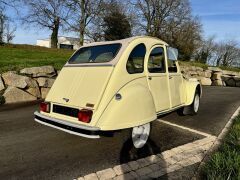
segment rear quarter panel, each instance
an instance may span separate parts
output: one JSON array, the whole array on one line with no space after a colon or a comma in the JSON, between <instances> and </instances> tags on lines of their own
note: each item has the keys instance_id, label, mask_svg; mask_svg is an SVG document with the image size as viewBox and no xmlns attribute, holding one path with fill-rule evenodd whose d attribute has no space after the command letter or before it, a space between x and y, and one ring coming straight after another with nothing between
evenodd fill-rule
<instances>
[{"instance_id":1,"label":"rear quarter panel","mask_svg":"<svg viewBox=\"0 0 240 180\"><path fill-rule=\"evenodd\" d=\"M156 119L156 112L155 107L151 93L146 85L146 77L142 77L134 80L130 82L118 91L119 94L121 94L122 98L121 100L116 100L114 96L100 118L97 125L99 127L103 130L115 130L133 127L148 123L149 122Z\"/></svg>"}]
</instances>

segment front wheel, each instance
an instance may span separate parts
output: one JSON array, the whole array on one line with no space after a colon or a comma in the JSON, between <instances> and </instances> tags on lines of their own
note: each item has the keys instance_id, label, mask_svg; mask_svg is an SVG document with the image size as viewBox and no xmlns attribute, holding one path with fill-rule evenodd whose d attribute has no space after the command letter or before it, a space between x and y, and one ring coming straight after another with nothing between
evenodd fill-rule
<instances>
[{"instance_id":1,"label":"front wheel","mask_svg":"<svg viewBox=\"0 0 240 180\"><path fill-rule=\"evenodd\" d=\"M141 148L147 143L149 135L150 135L151 128L150 123L148 123L143 125L142 125L134 127L133 126L132 133L132 141L135 148Z\"/></svg>"},{"instance_id":2,"label":"front wheel","mask_svg":"<svg viewBox=\"0 0 240 180\"><path fill-rule=\"evenodd\" d=\"M187 106L184 107L177 110L177 112L180 116L185 115L196 115L199 109L200 101L200 96L198 92L196 92L194 98L194 99L191 105Z\"/></svg>"},{"instance_id":3,"label":"front wheel","mask_svg":"<svg viewBox=\"0 0 240 180\"><path fill-rule=\"evenodd\" d=\"M192 115L196 115L199 109L200 101L200 96L198 92L196 92L194 98L194 99L191 105L188 106L184 108L184 114L186 111L186 114Z\"/></svg>"}]
</instances>

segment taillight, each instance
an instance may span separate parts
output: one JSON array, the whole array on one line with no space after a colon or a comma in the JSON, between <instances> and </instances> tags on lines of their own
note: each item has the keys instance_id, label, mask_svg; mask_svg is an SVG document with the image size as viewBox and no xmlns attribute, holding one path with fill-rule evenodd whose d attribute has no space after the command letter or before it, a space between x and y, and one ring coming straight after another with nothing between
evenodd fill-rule
<instances>
[{"instance_id":1,"label":"taillight","mask_svg":"<svg viewBox=\"0 0 240 180\"><path fill-rule=\"evenodd\" d=\"M50 103L46 102L41 102L40 105L40 111L48 113L50 112Z\"/></svg>"},{"instance_id":2,"label":"taillight","mask_svg":"<svg viewBox=\"0 0 240 180\"><path fill-rule=\"evenodd\" d=\"M83 109L79 111L78 114L78 120L83 122L88 123L91 121L92 115L93 114L92 110L84 109Z\"/></svg>"}]
</instances>

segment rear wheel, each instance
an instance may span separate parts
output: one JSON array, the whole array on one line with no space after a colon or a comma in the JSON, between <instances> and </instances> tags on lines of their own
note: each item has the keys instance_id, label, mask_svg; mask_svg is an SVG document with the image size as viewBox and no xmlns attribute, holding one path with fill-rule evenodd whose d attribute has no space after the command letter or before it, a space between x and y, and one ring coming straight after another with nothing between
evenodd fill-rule
<instances>
[{"instance_id":1,"label":"rear wheel","mask_svg":"<svg viewBox=\"0 0 240 180\"><path fill-rule=\"evenodd\" d=\"M150 134L151 128L150 123L149 123L142 125L134 127L133 126L132 133L132 140L134 147L138 149L138 148L142 148L147 142Z\"/></svg>"}]
</instances>

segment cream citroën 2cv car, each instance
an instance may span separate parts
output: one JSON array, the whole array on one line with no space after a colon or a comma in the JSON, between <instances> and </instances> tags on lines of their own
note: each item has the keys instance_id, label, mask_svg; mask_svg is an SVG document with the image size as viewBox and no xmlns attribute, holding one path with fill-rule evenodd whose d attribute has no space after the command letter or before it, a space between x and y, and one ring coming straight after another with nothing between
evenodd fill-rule
<instances>
[{"instance_id":1,"label":"cream citro\u00ebn 2cv car","mask_svg":"<svg viewBox=\"0 0 240 180\"><path fill-rule=\"evenodd\" d=\"M199 104L202 91L201 84L195 79L185 79L181 73L177 59L178 53L176 49L169 47L169 45L160 39L144 36L114 41L90 43L77 50L63 68L49 92L44 102L40 103L40 112L35 112L35 121L48 126L73 134L89 138L98 138L105 135L108 132L113 132L116 130L131 129L131 137L135 148L141 148L147 142L151 127L150 123L158 118L156 116L176 110L186 113L196 114L199 108Z\"/></svg>"}]
</instances>

